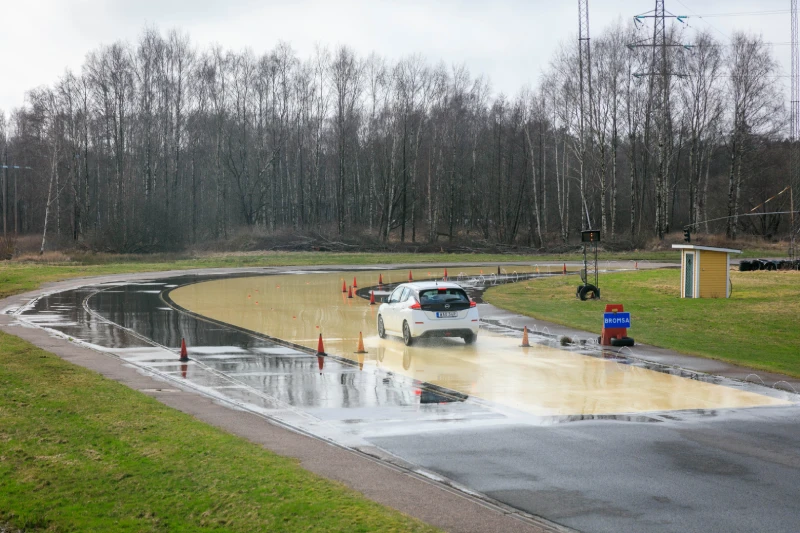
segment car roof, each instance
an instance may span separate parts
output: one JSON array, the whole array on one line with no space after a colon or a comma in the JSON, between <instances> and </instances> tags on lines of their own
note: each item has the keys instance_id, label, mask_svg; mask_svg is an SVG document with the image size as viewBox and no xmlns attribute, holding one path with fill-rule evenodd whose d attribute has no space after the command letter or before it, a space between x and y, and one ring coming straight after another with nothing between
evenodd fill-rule
<instances>
[{"instance_id":1,"label":"car roof","mask_svg":"<svg viewBox=\"0 0 800 533\"><path fill-rule=\"evenodd\" d=\"M440 281L423 281L419 282L408 282L401 285L409 287L417 291L429 289L446 288L451 288L464 289L460 285L454 282Z\"/></svg>"}]
</instances>

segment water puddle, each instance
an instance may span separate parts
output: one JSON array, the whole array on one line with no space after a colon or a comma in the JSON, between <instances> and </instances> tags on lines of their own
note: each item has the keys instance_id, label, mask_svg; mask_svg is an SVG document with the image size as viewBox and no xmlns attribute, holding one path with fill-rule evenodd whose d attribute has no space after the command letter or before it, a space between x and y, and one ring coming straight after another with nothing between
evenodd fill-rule
<instances>
[{"instance_id":1,"label":"water puddle","mask_svg":"<svg viewBox=\"0 0 800 533\"><path fill-rule=\"evenodd\" d=\"M520 348L519 340L494 331L482 331L475 345L467 346L459 338L419 341L409 348L396 338L379 339L375 332L378 306L370 306L363 290L348 298L353 273L329 272L323 273L227 278L182 286L169 292L169 299L181 308L215 321L315 349L319 335L323 336L326 351L361 368L374 368L538 416L574 416L752 407L790 404L782 399L625 364L618 360L607 360L542 345ZM356 272L356 284L377 287L380 274L385 285L407 280L408 271ZM503 278L474 269L459 270L458 277L465 281ZM443 272L412 271L413 279L441 278ZM367 354L355 354L359 333L363 333ZM349 292L342 292L343 283Z\"/></svg>"}]
</instances>

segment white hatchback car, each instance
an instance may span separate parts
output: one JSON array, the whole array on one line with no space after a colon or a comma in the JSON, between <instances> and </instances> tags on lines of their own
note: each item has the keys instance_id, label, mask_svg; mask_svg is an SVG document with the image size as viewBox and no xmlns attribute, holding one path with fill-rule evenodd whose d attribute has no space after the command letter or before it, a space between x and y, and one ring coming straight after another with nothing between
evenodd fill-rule
<instances>
[{"instance_id":1,"label":"white hatchback car","mask_svg":"<svg viewBox=\"0 0 800 533\"><path fill-rule=\"evenodd\" d=\"M462 337L467 344L472 344L477 338L479 326L479 316L476 303L472 301L462 287L455 283L447 282L413 282L399 285L379 308L377 321L378 335L384 339L387 333L401 335L406 345L411 345L416 337Z\"/></svg>"}]
</instances>

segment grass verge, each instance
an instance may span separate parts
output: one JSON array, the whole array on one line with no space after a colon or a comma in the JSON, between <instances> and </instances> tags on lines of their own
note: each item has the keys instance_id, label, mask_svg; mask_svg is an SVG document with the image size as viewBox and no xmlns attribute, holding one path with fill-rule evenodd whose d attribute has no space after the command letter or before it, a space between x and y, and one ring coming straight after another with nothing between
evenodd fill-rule
<instances>
[{"instance_id":1,"label":"grass verge","mask_svg":"<svg viewBox=\"0 0 800 533\"><path fill-rule=\"evenodd\" d=\"M356 492L303 470L296 461L275 455L254 444L200 422L124 386L62 360L13 336L0 333L0 525L29 531L311 531L435 531L428 526L368 500Z\"/></svg>"},{"instance_id":2,"label":"grass verge","mask_svg":"<svg viewBox=\"0 0 800 533\"><path fill-rule=\"evenodd\" d=\"M181 257L170 255L138 256L126 256L101 254L81 255L72 257L62 256L56 261L41 261L33 260L0 262L0 298L36 289L43 283L73 278L105 275L109 274L224 267L230 268L241 267L330 265L370 265L386 263L418 263L445 262L455 264L470 262L523 262L553 260L562 261L577 260L579 256L544 256L485 254L414 254L299 252L270 252L266 253L247 253L213 254L196 257ZM678 255L659 252L653 260L659 259L662 254L672 260L677 260ZM628 254L614 254L624 260L628 259Z\"/></svg>"},{"instance_id":3,"label":"grass verge","mask_svg":"<svg viewBox=\"0 0 800 533\"><path fill-rule=\"evenodd\" d=\"M601 275L602 301L579 301L574 294L579 280L576 275L536 280L491 288L484 296L485 301L518 313L599 334L602 327L602 314L606 303L622 303L631 314L632 327L628 332L636 341L675 350L679 352L722 360L758 369L777 372L800 378L800 273L790 271L768 272L731 272L733 291L731 299L679 299L680 272L677 268Z\"/></svg>"},{"instance_id":4,"label":"grass verge","mask_svg":"<svg viewBox=\"0 0 800 533\"><path fill-rule=\"evenodd\" d=\"M97 276L111 274L193 269L197 268L336 265L371 265L387 263L438 263L459 264L475 262L515 262L522 263L576 261L583 260L580 253L535 255L514 254L386 253L292 252L256 252L210 253L193 256L170 254L136 255L92 254L81 253L68 255L58 252L51 252L42 256L25 256L20 260L0 261L0 298L35 289L43 283L71 278ZM603 252L600 261L662 261L679 262L679 254L675 251L657 251ZM759 257L765 254L750 250L742 257Z\"/></svg>"}]
</instances>

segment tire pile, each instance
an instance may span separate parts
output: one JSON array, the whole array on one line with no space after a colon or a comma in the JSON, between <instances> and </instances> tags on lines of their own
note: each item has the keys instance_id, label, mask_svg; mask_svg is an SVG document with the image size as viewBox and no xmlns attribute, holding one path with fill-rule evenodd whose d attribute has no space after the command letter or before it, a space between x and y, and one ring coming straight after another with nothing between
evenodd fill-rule
<instances>
[{"instance_id":1,"label":"tire pile","mask_svg":"<svg viewBox=\"0 0 800 533\"><path fill-rule=\"evenodd\" d=\"M781 270L800 270L800 259L792 261L788 260L774 260L757 259L753 260L742 260L739 265L739 270L743 272L748 271L766 270L770 271Z\"/></svg>"}]
</instances>

